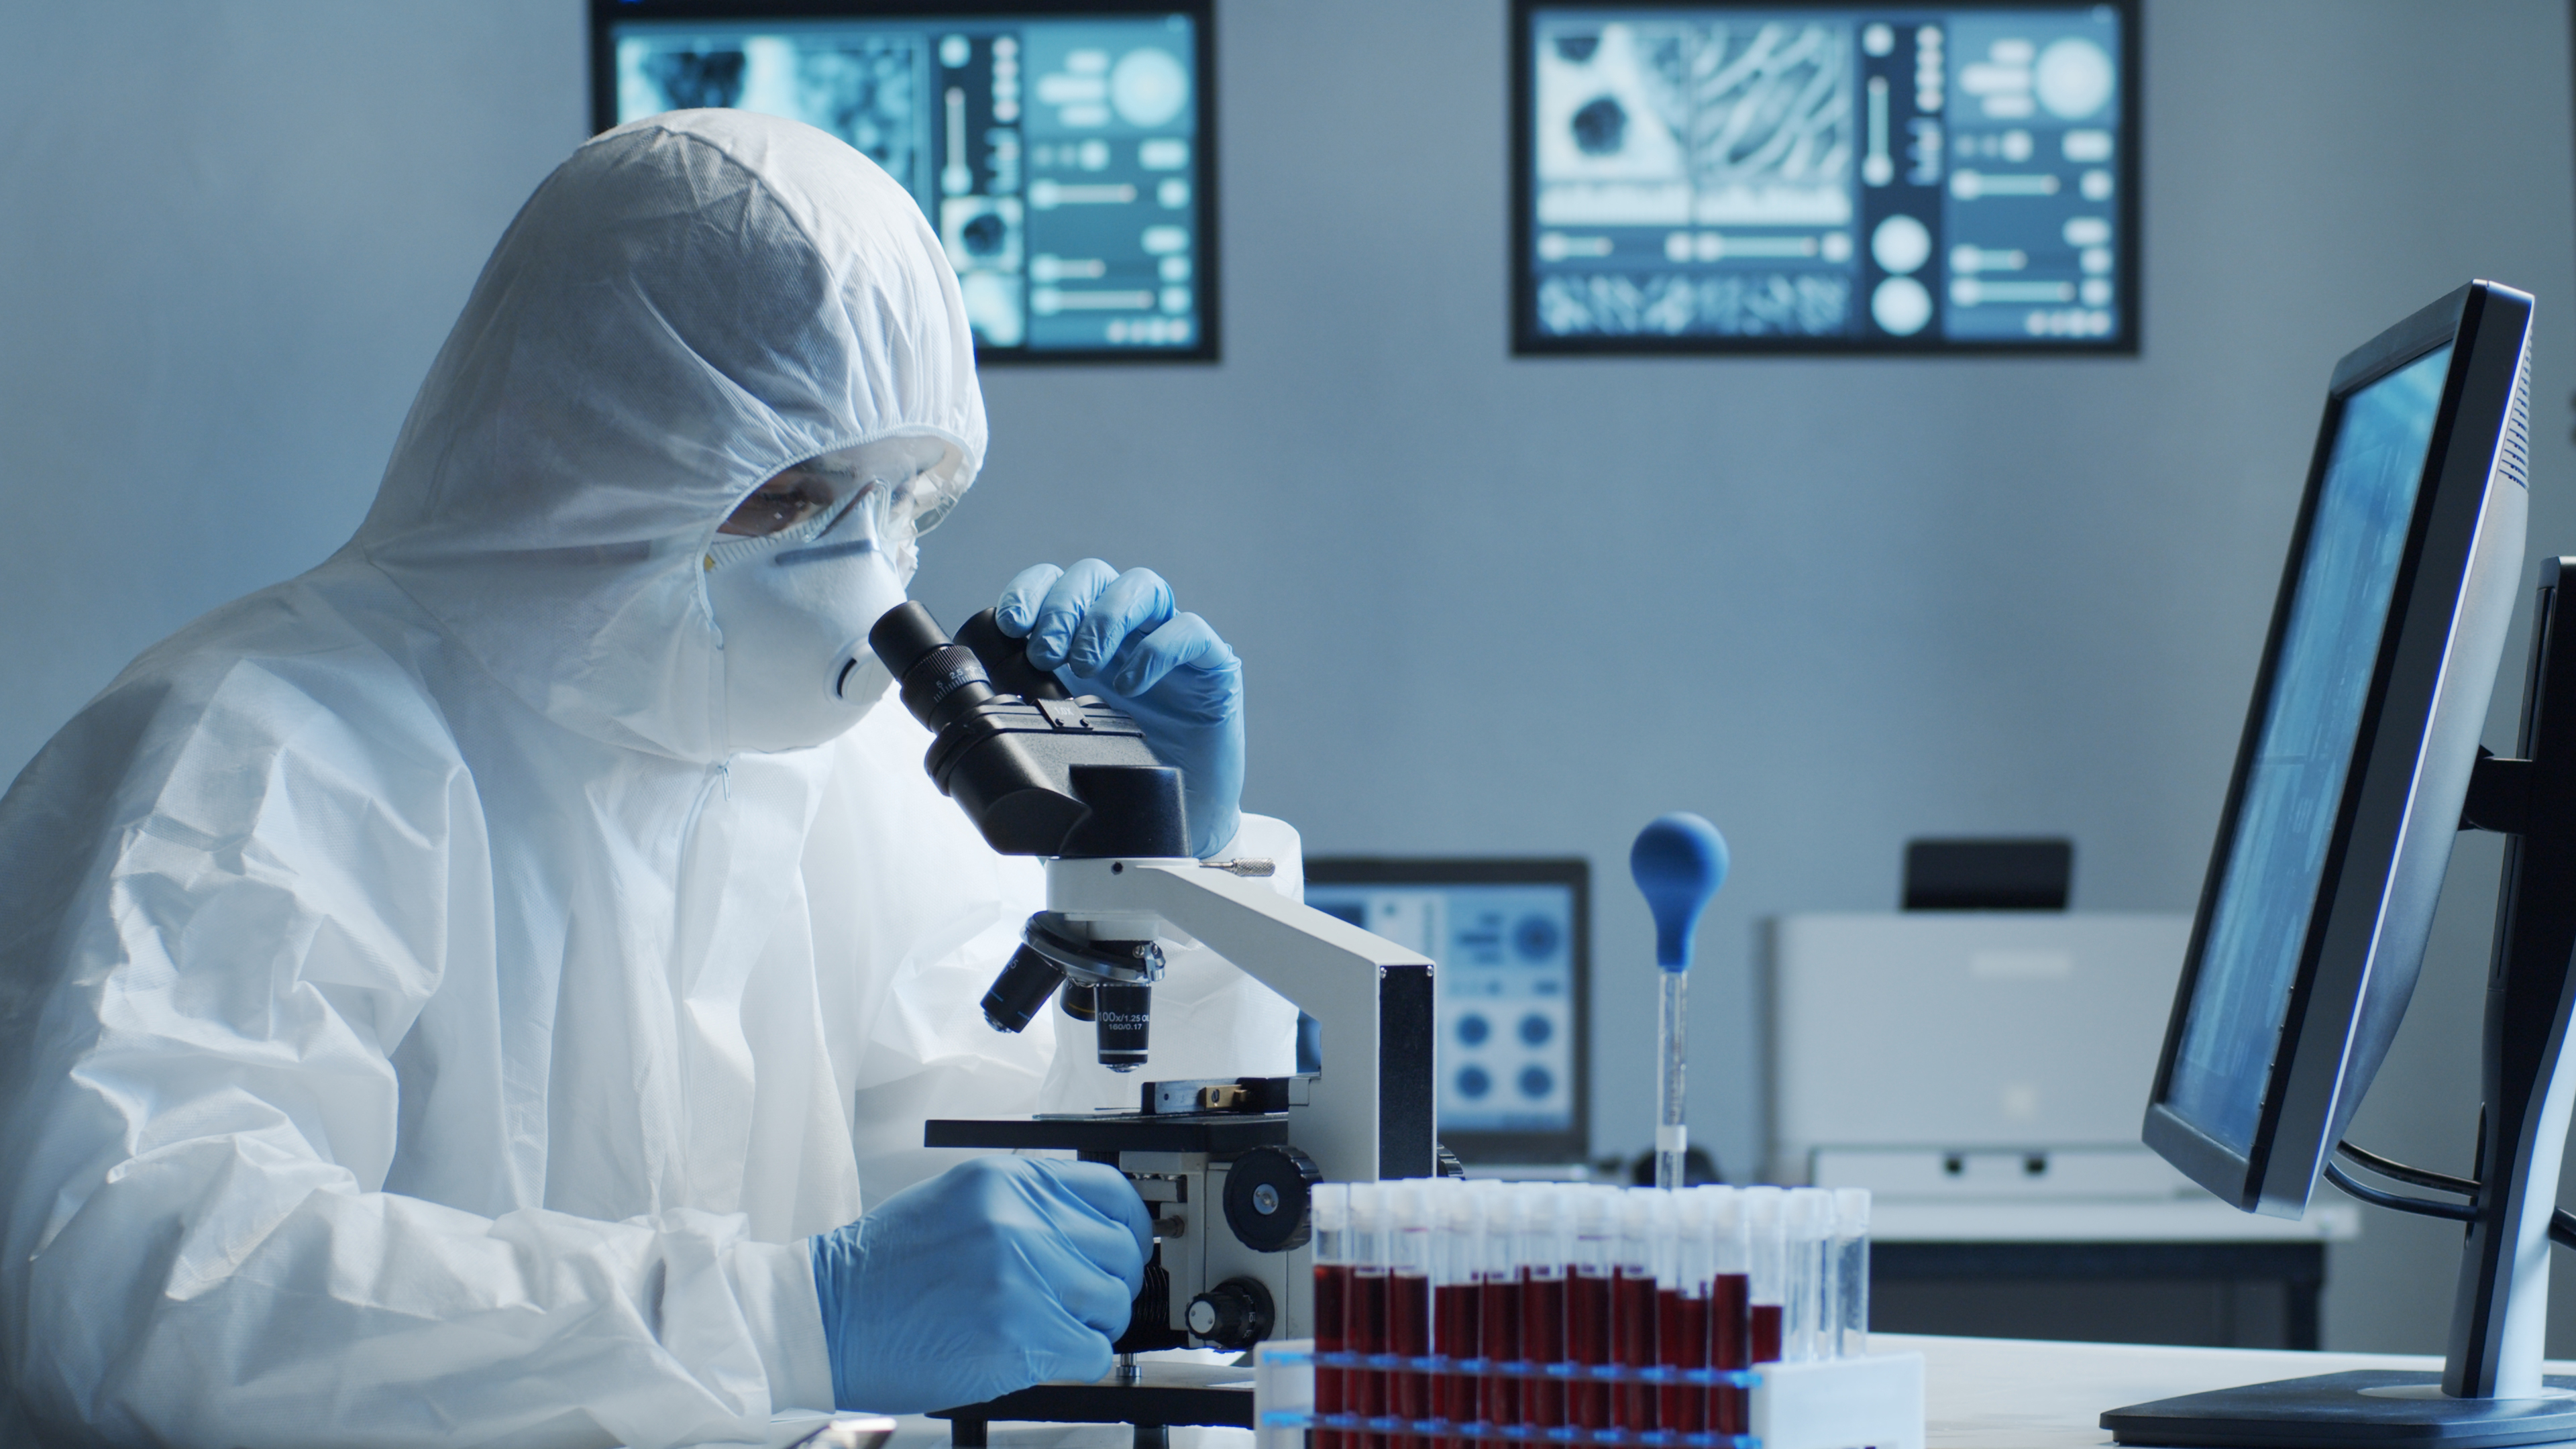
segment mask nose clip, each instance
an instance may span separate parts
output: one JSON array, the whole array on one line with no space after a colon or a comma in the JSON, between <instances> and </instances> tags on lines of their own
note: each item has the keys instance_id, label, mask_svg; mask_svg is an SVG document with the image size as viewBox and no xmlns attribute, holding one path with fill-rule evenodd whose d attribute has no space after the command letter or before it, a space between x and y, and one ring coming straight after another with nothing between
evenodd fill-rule
<instances>
[{"instance_id":1,"label":"mask nose clip","mask_svg":"<svg viewBox=\"0 0 2576 1449\"><path fill-rule=\"evenodd\" d=\"M911 534L904 525L888 516L889 498L884 485L873 483L864 486L805 543L781 550L770 558L778 566L810 564L869 554L900 584L911 577L908 562ZM856 646L861 656L867 653L863 646Z\"/></svg>"},{"instance_id":2,"label":"mask nose clip","mask_svg":"<svg viewBox=\"0 0 2576 1449\"><path fill-rule=\"evenodd\" d=\"M812 563L859 554L877 553L881 551L876 539L864 537L836 543L811 545L782 551L772 557L772 563L783 567L791 564Z\"/></svg>"},{"instance_id":3,"label":"mask nose clip","mask_svg":"<svg viewBox=\"0 0 2576 1449\"><path fill-rule=\"evenodd\" d=\"M859 554L882 553L873 518L868 489L864 488L842 503L808 542L773 553L770 561L777 566L816 563ZM859 520L853 529L844 529L855 519ZM864 653L864 641L860 641L860 651Z\"/></svg>"}]
</instances>

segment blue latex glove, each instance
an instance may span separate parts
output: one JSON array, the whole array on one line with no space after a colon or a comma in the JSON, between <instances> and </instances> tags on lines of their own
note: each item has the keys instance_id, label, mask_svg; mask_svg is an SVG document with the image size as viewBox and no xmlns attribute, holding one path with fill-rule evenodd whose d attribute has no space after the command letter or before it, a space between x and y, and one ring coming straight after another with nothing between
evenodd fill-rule
<instances>
[{"instance_id":1,"label":"blue latex glove","mask_svg":"<svg viewBox=\"0 0 2576 1449\"><path fill-rule=\"evenodd\" d=\"M1029 661L1056 674L1074 693L1100 695L1136 719L1156 757L1183 774L1185 809L1195 855L1208 858L1233 838L1239 826L1244 752L1242 663L1200 615L1176 611L1171 588L1160 576L1145 568L1120 572L1098 559L1084 559L1067 571L1045 563L1022 571L1005 589L996 607L996 621L1005 635L1028 638Z\"/></svg>"},{"instance_id":2,"label":"blue latex glove","mask_svg":"<svg viewBox=\"0 0 2576 1449\"><path fill-rule=\"evenodd\" d=\"M1113 1366L1112 1339L1125 1331L1151 1246L1151 1219L1134 1189L1118 1171L1105 1165L999 1156L975 1159L897 1194L853 1224L809 1240L837 1408L885 1413L917 1412L975 1403L1049 1379L1097 1380Z\"/></svg>"}]
</instances>

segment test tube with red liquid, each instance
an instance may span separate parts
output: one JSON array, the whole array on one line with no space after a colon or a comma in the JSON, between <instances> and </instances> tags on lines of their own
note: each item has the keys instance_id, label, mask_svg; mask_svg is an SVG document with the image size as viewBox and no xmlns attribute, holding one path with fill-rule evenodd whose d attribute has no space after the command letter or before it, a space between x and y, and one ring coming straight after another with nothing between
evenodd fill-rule
<instances>
[{"instance_id":1,"label":"test tube with red liquid","mask_svg":"<svg viewBox=\"0 0 2576 1449\"><path fill-rule=\"evenodd\" d=\"M1660 1190L1639 1188L1620 1194L1618 1208L1620 1234L1612 1291L1611 1360L1631 1368L1650 1368L1658 1362L1656 1336L1658 1307L1655 1268L1655 1223L1670 1220L1670 1195ZM1656 1428L1654 1385L1631 1381L1616 1386L1612 1404L1616 1426L1636 1433Z\"/></svg>"},{"instance_id":2,"label":"test tube with red liquid","mask_svg":"<svg viewBox=\"0 0 2576 1449\"><path fill-rule=\"evenodd\" d=\"M1437 1220L1433 1248L1433 1352L1451 1361L1454 1370L1438 1376L1433 1385L1433 1417L1461 1427L1480 1420L1483 1383L1473 1375L1454 1371L1457 1361L1477 1359L1482 1350L1480 1315L1483 1240L1480 1200L1485 1193L1458 1180L1443 1180L1433 1203ZM1443 1441L1455 1449L1462 1449L1470 1440L1454 1438Z\"/></svg>"},{"instance_id":3,"label":"test tube with red liquid","mask_svg":"<svg viewBox=\"0 0 2576 1449\"><path fill-rule=\"evenodd\" d=\"M1350 1237L1354 1262L1345 1315L1347 1351L1373 1357L1391 1352L1388 1343L1390 1247L1383 1183L1355 1182L1349 1186ZM1345 1396L1352 1412L1371 1420L1391 1414L1386 1372L1375 1368L1350 1369ZM1386 1449L1388 1438L1381 1432L1360 1436L1365 1449Z\"/></svg>"},{"instance_id":4,"label":"test tube with red liquid","mask_svg":"<svg viewBox=\"0 0 2576 1449\"><path fill-rule=\"evenodd\" d=\"M1311 1193L1314 1339L1318 1354L1348 1351L1347 1318L1353 1263L1349 1229L1349 1185L1322 1182ZM1344 1369L1319 1366L1315 1370L1315 1411L1319 1416L1349 1412ZM1345 1449L1346 1436L1337 1431L1317 1429L1312 1436L1313 1449Z\"/></svg>"},{"instance_id":5,"label":"test tube with red liquid","mask_svg":"<svg viewBox=\"0 0 2576 1449\"><path fill-rule=\"evenodd\" d=\"M1674 1245L1671 1254L1658 1256L1658 1358L1665 1367L1684 1370L1708 1368L1710 1347L1709 1294L1712 1276L1711 1243L1708 1228L1708 1194L1694 1189L1674 1193ZM1706 1430L1706 1392L1701 1386L1676 1381L1662 1385L1658 1397L1659 1427L1680 1434Z\"/></svg>"},{"instance_id":6,"label":"test tube with red liquid","mask_svg":"<svg viewBox=\"0 0 2576 1449\"><path fill-rule=\"evenodd\" d=\"M1749 1280L1751 1360L1756 1364L1779 1361L1782 1353L1783 1319L1788 1272L1784 1217L1785 1191L1776 1187L1756 1186L1745 1189L1743 1197L1750 1241Z\"/></svg>"},{"instance_id":7,"label":"test tube with red liquid","mask_svg":"<svg viewBox=\"0 0 2576 1449\"><path fill-rule=\"evenodd\" d=\"M1741 1371L1752 1364L1749 1281L1750 1247L1745 1192L1731 1189L1713 1201L1711 1316L1711 1367ZM1749 1433L1749 1391L1735 1387L1719 1387L1711 1394L1710 1427L1715 1433L1740 1434Z\"/></svg>"},{"instance_id":8,"label":"test tube with red liquid","mask_svg":"<svg viewBox=\"0 0 2576 1449\"><path fill-rule=\"evenodd\" d=\"M1566 1295L1566 1360L1585 1369L1613 1364L1614 1285L1621 1242L1619 1190L1605 1186L1585 1186L1566 1190L1571 1200L1571 1231ZM1567 1418L1569 1423L1589 1430L1613 1427L1613 1385L1587 1374L1569 1380Z\"/></svg>"},{"instance_id":9,"label":"test tube with red liquid","mask_svg":"<svg viewBox=\"0 0 2576 1449\"><path fill-rule=\"evenodd\" d=\"M1422 1359L1432 1352L1431 1272L1433 1255L1430 1183L1421 1179L1388 1183L1385 1194L1390 1229L1387 1352L1406 1359ZM1431 1419L1431 1377L1423 1370L1406 1368L1392 1374L1390 1413L1412 1424Z\"/></svg>"},{"instance_id":10,"label":"test tube with red liquid","mask_svg":"<svg viewBox=\"0 0 2576 1449\"><path fill-rule=\"evenodd\" d=\"M1566 1227L1556 1184L1525 1184L1515 1195L1515 1252L1521 1271L1521 1357L1538 1369L1565 1363ZM1524 1381L1524 1413L1527 1424L1543 1430L1565 1425L1565 1380L1543 1374Z\"/></svg>"},{"instance_id":11,"label":"test tube with red liquid","mask_svg":"<svg viewBox=\"0 0 2576 1449\"><path fill-rule=\"evenodd\" d=\"M1480 1259L1479 1328L1482 1350L1480 1356L1498 1370L1522 1362L1522 1296L1514 1209L1518 1195L1498 1187L1478 1193ZM1484 1412L1487 1423L1504 1427L1526 1424L1524 1382L1497 1372L1484 1384Z\"/></svg>"}]
</instances>

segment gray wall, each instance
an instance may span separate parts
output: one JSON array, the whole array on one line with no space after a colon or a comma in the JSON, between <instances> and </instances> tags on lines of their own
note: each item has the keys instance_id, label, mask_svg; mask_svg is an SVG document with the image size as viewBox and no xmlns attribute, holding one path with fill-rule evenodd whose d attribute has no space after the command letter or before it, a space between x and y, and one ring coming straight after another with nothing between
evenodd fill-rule
<instances>
[{"instance_id":1,"label":"gray wall","mask_svg":"<svg viewBox=\"0 0 2576 1449\"><path fill-rule=\"evenodd\" d=\"M1160 567L1250 660L1255 757L1247 803L1299 822L1313 851L1583 852L1599 867L1596 1136L1631 1151L1650 1135L1648 928L1624 877L1627 839L1660 810L1697 808L1729 832L1738 865L1707 926L1694 1000L1693 1120L1732 1165L1756 1162L1761 1114L1751 955L1756 921L1782 911L1890 906L1904 838L1930 832L2065 832L2079 840L2079 907L2188 910L2195 896L2329 366L2343 350L2472 274L2507 279L2542 295L2534 540L2576 550L2568 441L2571 137L2566 9L2549 1L2154 0L2147 13L2145 351L2133 361L1513 361L1505 338L1504 22L1500 0L1229 0L1221 6L1226 356L1222 366L993 371L993 457L974 498L930 544L919 594L945 615L977 607L1021 561L1093 554ZM277 0L63 6L8 0L0 130L0 525L23 543L0 581L0 769L13 769L132 653L204 609L323 557L359 519L408 398L490 244L524 194L584 133L580 7L572 0L404 6ZM2417 1009L2363 1117L2363 1140L2462 1171L2474 1109L2475 996L2496 852L2465 849ZM2364 1240L2336 1251L2327 1334L2338 1347L2439 1349L2454 1230L2373 1213Z\"/></svg>"}]
</instances>

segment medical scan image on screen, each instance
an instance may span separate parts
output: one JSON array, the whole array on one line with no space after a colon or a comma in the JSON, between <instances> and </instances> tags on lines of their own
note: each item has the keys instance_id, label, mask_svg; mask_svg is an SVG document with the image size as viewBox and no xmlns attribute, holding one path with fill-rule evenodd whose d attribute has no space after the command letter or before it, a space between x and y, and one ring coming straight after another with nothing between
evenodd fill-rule
<instances>
[{"instance_id":1,"label":"medical scan image on screen","mask_svg":"<svg viewBox=\"0 0 2576 1449\"><path fill-rule=\"evenodd\" d=\"M613 34L618 122L679 108L732 107L801 120L839 136L906 185L938 232L958 277L979 348L989 354L1193 349L1202 341L1194 25L1186 15L1101 18L758 21L635 20L616 24Z\"/></svg>"},{"instance_id":2,"label":"medical scan image on screen","mask_svg":"<svg viewBox=\"0 0 2576 1449\"><path fill-rule=\"evenodd\" d=\"M1475 884L1433 886L1326 884L1308 882L1306 903L1433 959L1438 1087L1436 1113L1442 1129L1469 1132L1563 1132L1573 1127L1575 1054L1573 1005L1574 895L1570 886Z\"/></svg>"},{"instance_id":3,"label":"medical scan image on screen","mask_svg":"<svg viewBox=\"0 0 2576 1449\"><path fill-rule=\"evenodd\" d=\"M1717 5L1649 10L1538 7L1530 10L1525 341L1544 349L1550 340L1913 348L1934 344L2121 345L2133 342L2123 246L2123 40L2118 8L1878 11Z\"/></svg>"},{"instance_id":4,"label":"medical scan image on screen","mask_svg":"<svg viewBox=\"0 0 2576 1449\"><path fill-rule=\"evenodd\" d=\"M2264 710L2256 752L2245 779L2164 1104L2196 1129L2242 1155L2251 1147L2379 653L2452 352L2447 345L2360 390L2345 404L2318 498Z\"/></svg>"}]
</instances>

